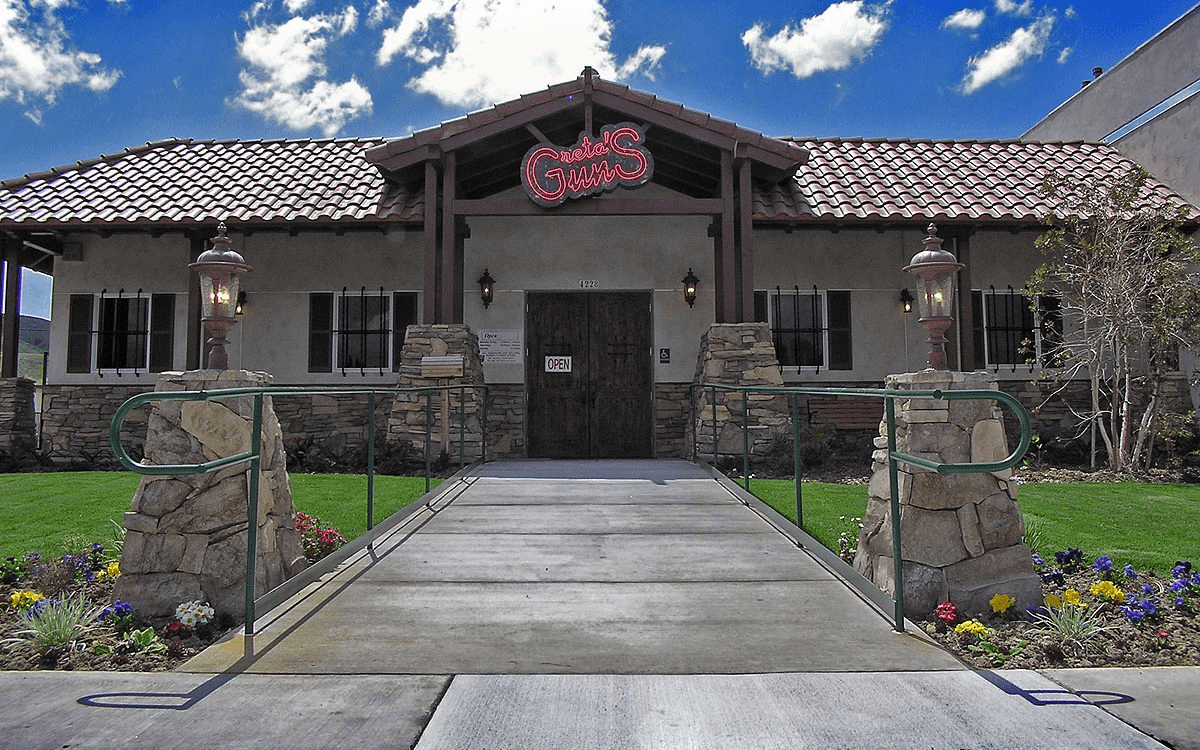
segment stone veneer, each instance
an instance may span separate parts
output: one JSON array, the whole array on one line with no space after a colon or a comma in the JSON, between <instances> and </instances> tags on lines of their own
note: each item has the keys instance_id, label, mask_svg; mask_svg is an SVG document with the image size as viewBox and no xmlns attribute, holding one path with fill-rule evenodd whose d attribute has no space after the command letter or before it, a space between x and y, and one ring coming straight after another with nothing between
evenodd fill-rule
<instances>
[{"instance_id":1,"label":"stone veneer","mask_svg":"<svg viewBox=\"0 0 1200 750\"><path fill-rule=\"evenodd\" d=\"M694 382L720 385L778 387L784 384L767 323L713 324L702 338ZM767 394L750 394L746 402L749 414L743 415L743 399L740 393L716 391L715 416L717 422L716 449L718 461L743 456L743 422L748 418L752 456L767 452L780 437L790 433L790 414L787 396ZM697 394L696 422L687 417L686 449L690 454L693 429L697 434L696 449L701 460L709 460L713 455L713 424L714 414L713 391L701 388Z\"/></svg>"},{"instance_id":2,"label":"stone veneer","mask_svg":"<svg viewBox=\"0 0 1200 750\"><path fill-rule=\"evenodd\" d=\"M170 616L181 602L206 599L218 613L238 619L244 616L249 464L245 463L194 476L144 476L124 520L126 533L113 597L129 602L142 618ZM195 464L249 450L254 401L252 397L213 401L159 401L152 406L145 443L145 462L155 464ZM261 595L306 567L299 534L295 529L295 515L281 432L270 398L264 396L255 571L256 595ZM171 391L254 387L272 384L267 373L205 370L161 374L155 391Z\"/></svg>"},{"instance_id":3,"label":"stone veneer","mask_svg":"<svg viewBox=\"0 0 1200 750\"><path fill-rule=\"evenodd\" d=\"M34 415L34 399L35 391L34 382L27 378L0 378L0 454L18 459L36 449L36 421Z\"/></svg>"},{"instance_id":4,"label":"stone veneer","mask_svg":"<svg viewBox=\"0 0 1200 750\"><path fill-rule=\"evenodd\" d=\"M90 385L63 385L43 387L42 415L42 445L55 459L84 460L101 466L114 460L109 443L109 432L113 416L118 408L128 399L148 390L145 384L125 385L103 383ZM130 413L124 422L121 437L123 443L131 453L140 453L146 434L148 408L140 408Z\"/></svg>"},{"instance_id":5,"label":"stone veneer","mask_svg":"<svg viewBox=\"0 0 1200 750\"><path fill-rule=\"evenodd\" d=\"M468 462L481 457L483 452L482 406L481 389L472 387L484 384L483 369L476 334L467 326L459 324L409 325L402 353L399 384L404 387L425 387L463 384L468 386L462 393L465 405L466 426L464 456ZM426 396L418 394L398 394L393 401L387 432L388 443L410 442L423 456L427 419ZM458 458L460 447L459 432L460 394L457 390L433 396L431 440L430 452L435 456L444 450L453 459ZM463 359L463 375L456 377L428 376L423 374L422 358L461 355Z\"/></svg>"},{"instance_id":6,"label":"stone veneer","mask_svg":"<svg viewBox=\"0 0 1200 750\"><path fill-rule=\"evenodd\" d=\"M316 394L312 395L281 395L274 398L274 407L284 435L285 445L290 446L311 442L335 454L344 450L365 449L367 436L366 423L368 401L367 394ZM375 397L375 423L377 435L385 435L390 417L393 398L391 394L377 393Z\"/></svg>"},{"instance_id":7,"label":"stone veneer","mask_svg":"<svg viewBox=\"0 0 1200 750\"><path fill-rule=\"evenodd\" d=\"M655 432L654 453L656 458L685 458L690 454L691 445L687 437L690 418L690 403L691 383L656 383L655 388Z\"/></svg>"},{"instance_id":8,"label":"stone veneer","mask_svg":"<svg viewBox=\"0 0 1200 750\"><path fill-rule=\"evenodd\" d=\"M512 458L522 458L526 456L526 404L524 384L495 384L489 386L488 420L487 427L487 448L489 457L501 459Z\"/></svg>"},{"instance_id":9,"label":"stone veneer","mask_svg":"<svg viewBox=\"0 0 1200 750\"><path fill-rule=\"evenodd\" d=\"M943 475L900 463L898 476L904 585L905 613L909 617L928 616L941 601L952 601L963 614L989 611L989 599L997 592L1015 597L1018 609L1041 601L1040 579L1034 572L1029 548L1022 542L1024 527L1017 501L1017 483L1010 480L1011 470L980 474ZM952 401L918 398L896 401L896 450L943 463L989 462L1009 455L1000 408L992 401ZM885 419L877 439L867 506L854 563L857 570L885 591L894 593L890 493ZM896 390L996 389L995 379L987 373L956 373L928 370L923 372L889 376L884 387Z\"/></svg>"}]
</instances>

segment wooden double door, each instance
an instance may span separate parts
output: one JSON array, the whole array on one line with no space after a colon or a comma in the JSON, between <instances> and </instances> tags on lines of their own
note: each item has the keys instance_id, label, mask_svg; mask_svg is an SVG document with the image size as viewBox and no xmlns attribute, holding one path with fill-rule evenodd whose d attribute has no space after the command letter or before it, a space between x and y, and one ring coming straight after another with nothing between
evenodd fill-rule
<instances>
[{"instance_id":1,"label":"wooden double door","mask_svg":"<svg viewBox=\"0 0 1200 750\"><path fill-rule=\"evenodd\" d=\"M526 337L527 343L526 380L528 392L528 451L531 458L652 458L653 440L652 296L650 292L530 292L527 296Z\"/></svg>"}]
</instances>

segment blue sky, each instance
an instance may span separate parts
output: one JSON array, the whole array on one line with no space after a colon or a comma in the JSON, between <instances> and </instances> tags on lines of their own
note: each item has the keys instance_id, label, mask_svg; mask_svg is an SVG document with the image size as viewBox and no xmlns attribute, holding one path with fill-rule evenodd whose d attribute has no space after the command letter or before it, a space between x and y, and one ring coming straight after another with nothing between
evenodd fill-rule
<instances>
[{"instance_id":1,"label":"blue sky","mask_svg":"<svg viewBox=\"0 0 1200 750\"><path fill-rule=\"evenodd\" d=\"M1094 67L1111 67L1192 7L1196 0L1080 0L1071 6L1027 0L877 1L642 0L132 0L0 0L0 180L170 137L231 139L402 135L576 76L586 64L615 80L770 135L941 138L1010 138L1018 136L1079 89ZM25 313L45 315L48 282L30 278L25 290Z\"/></svg>"}]
</instances>

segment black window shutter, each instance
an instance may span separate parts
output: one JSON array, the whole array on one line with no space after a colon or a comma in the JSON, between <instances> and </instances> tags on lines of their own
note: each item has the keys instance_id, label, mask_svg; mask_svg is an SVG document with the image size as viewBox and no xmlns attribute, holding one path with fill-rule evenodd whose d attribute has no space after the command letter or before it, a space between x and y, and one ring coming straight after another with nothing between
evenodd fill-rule
<instances>
[{"instance_id":1,"label":"black window shutter","mask_svg":"<svg viewBox=\"0 0 1200 750\"><path fill-rule=\"evenodd\" d=\"M69 299L68 335L66 371L74 373L85 373L90 371L92 347L93 295L87 294L72 294Z\"/></svg>"},{"instance_id":2,"label":"black window shutter","mask_svg":"<svg viewBox=\"0 0 1200 750\"><path fill-rule=\"evenodd\" d=\"M826 291L828 314L828 337L829 343L828 370L853 370L851 328L851 291Z\"/></svg>"},{"instance_id":3,"label":"black window shutter","mask_svg":"<svg viewBox=\"0 0 1200 750\"><path fill-rule=\"evenodd\" d=\"M413 292L395 292L393 296L394 323L393 332L392 371L400 371L402 351L406 336L406 330L409 325L417 323L417 294Z\"/></svg>"},{"instance_id":4,"label":"black window shutter","mask_svg":"<svg viewBox=\"0 0 1200 750\"><path fill-rule=\"evenodd\" d=\"M755 291L754 296L754 322L769 322L768 311L768 293L765 291Z\"/></svg>"},{"instance_id":5,"label":"black window shutter","mask_svg":"<svg viewBox=\"0 0 1200 750\"><path fill-rule=\"evenodd\" d=\"M312 293L310 297L308 372L332 372L333 313L333 293Z\"/></svg>"},{"instance_id":6,"label":"black window shutter","mask_svg":"<svg viewBox=\"0 0 1200 750\"><path fill-rule=\"evenodd\" d=\"M972 336L974 355L975 368L982 371L987 366L983 305L983 292L979 290L973 290L971 299L972 309L972 321L973 325Z\"/></svg>"},{"instance_id":7,"label":"black window shutter","mask_svg":"<svg viewBox=\"0 0 1200 750\"><path fill-rule=\"evenodd\" d=\"M175 294L152 294L151 298L149 344L149 372L163 372L173 369L174 361L173 338L175 315Z\"/></svg>"}]
</instances>

